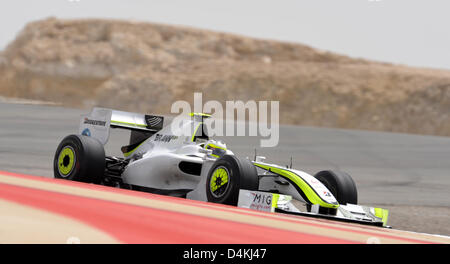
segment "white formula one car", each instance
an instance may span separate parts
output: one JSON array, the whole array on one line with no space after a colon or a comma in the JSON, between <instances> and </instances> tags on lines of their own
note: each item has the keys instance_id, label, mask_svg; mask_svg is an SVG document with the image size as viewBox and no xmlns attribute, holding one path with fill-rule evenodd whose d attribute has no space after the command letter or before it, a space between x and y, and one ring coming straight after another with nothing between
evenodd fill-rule
<instances>
[{"instance_id":1,"label":"white formula one car","mask_svg":"<svg viewBox=\"0 0 450 264\"><path fill-rule=\"evenodd\" d=\"M187 117L175 129L172 125L163 126L165 117L125 112L102 108L94 108L91 112L81 118L79 134L66 136L59 145L54 156L54 174L55 178L92 183L160 194L270 211L311 216L381 226L386 226L388 211L384 209L357 205L357 190L354 182L348 174L338 171L321 171L313 176L305 172L264 162L264 157L255 156L253 161L235 156L224 143L208 138L205 120L210 115L194 113ZM108 141L111 127L131 130L129 145L122 147L123 157L106 156L104 146ZM306 209L301 210L293 204L305 205Z\"/></svg>"}]
</instances>

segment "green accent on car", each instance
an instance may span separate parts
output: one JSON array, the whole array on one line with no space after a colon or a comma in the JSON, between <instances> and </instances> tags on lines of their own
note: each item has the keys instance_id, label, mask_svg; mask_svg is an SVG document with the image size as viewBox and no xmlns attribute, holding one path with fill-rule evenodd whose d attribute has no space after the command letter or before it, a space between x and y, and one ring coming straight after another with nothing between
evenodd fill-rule
<instances>
[{"instance_id":1,"label":"green accent on car","mask_svg":"<svg viewBox=\"0 0 450 264\"><path fill-rule=\"evenodd\" d=\"M61 151L58 158L58 167L59 171L62 175L67 176L72 170L74 166L75 162L75 155L74 151L71 147L67 146L66 145Z\"/></svg>"},{"instance_id":2,"label":"green accent on car","mask_svg":"<svg viewBox=\"0 0 450 264\"><path fill-rule=\"evenodd\" d=\"M212 146L211 147L220 149L227 150L226 148L220 146L210 143L206 145L205 148L207 148L208 146Z\"/></svg>"},{"instance_id":3,"label":"green accent on car","mask_svg":"<svg viewBox=\"0 0 450 264\"><path fill-rule=\"evenodd\" d=\"M309 184L304 181L301 177L290 171L283 169L263 164L259 164L255 162L254 165L261 168L277 174L288 179L298 186L304 193L311 204L318 204L323 207L330 208L338 208L340 204L331 204L321 199L319 195L313 190Z\"/></svg>"},{"instance_id":4,"label":"green accent on car","mask_svg":"<svg viewBox=\"0 0 450 264\"><path fill-rule=\"evenodd\" d=\"M228 175L227 171L223 168L219 168L215 170L210 180L210 188L211 192L215 192L218 188L224 185L228 182ZM220 182L219 183L219 184L216 183Z\"/></svg>"},{"instance_id":5,"label":"green accent on car","mask_svg":"<svg viewBox=\"0 0 450 264\"><path fill-rule=\"evenodd\" d=\"M272 200L271 211L273 212L276 210L274 209L278 207L278 202L280 195L278 194L272 193Z\"/></svg>"},{"instance_id":6,"label":"green accent on car","mask_svg":"<svg viewBox=\"0 0 450 264\"><path fill-rule=\"evenodd\" d=\"M374 208L375 214L376 217L381 218L384 226L387 224L388 218L389 210L380 208Z\"/></svg>"},{"instance_id":7,"label":"green accent on car","mask_svg":"<svg viewBox=\"0 0 450 264\"><path fill-rule=\"evenodd\" d=\"M192 133L191 141L194 142L195 137L199 128L203 123L199 123L196 127L193 134Z\"/></svg>"},{"instance_id":8,"label":"green accent on car","mask_svg":"<svg viewBox=\"0 0 450 264\"><path fill-rule=\"evenodd\" d=\"M133 149L123 154L125 156L123 157L127 157L129 156L141 146L145 141L143 142L137 146Z\"/></svg>"},{"instance_id":9,"label":"green accent on car","mask_svg":"<svg viewBox=\"0 0 450 264\"><path fill-rule=\"evenodd\" d=\"M111 121L111 123L115 124L119 124L131 126L136 126L138 127L147 128L147 125L141 124L132 123L120 121Z\"/></svg>"},{"instance_id":10,"label":"green accent on car","mask_svg":"<svg viewBox=\"0 0 450 264\"><path fill-rule=\"evenodd\" d=\"M196 116L207 117L211 117L211 115L210 114L200 113L195 113L194 112L190 113L190 115L191 117Z\"/></svg>"},{"instance_id":11,"label":"green accent on car","mask_svg":"<svg viewBox=\"0 0 450 264\"><path fill-rule=\"evenodd\" d=\"M227 151L227 149L223 147L215 145L215 144L210 143L206 145L205 146L205 147L203 148L208 149L208 145L209 146L213 148L221 149L225 151ZM211 156L218 158L219 158L219 156L214 154L211 154Z\"/></svg>"}]
</instances>

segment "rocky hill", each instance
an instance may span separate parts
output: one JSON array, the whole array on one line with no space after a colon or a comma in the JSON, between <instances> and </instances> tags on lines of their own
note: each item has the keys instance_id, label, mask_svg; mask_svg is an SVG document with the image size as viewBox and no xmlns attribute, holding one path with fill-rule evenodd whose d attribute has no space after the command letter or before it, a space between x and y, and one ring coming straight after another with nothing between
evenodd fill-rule
<instances>
[{"instance_id":1,"label":"rocky hill","mask_svg":"<svg viewBox=\"0 0 450 264\"><path fill-rule=\"evenodd\" d=\"M256 39L235 35L188 28L146 23L110 20L63 20L51 18L28 24L0 55L0 96L16 97L59 102L66 106L89 107L96 105L138 112L169 113L171 103L180 99L192 101L194 92L203 92L203 100L280 100L280 119L282 123L306 125L391 131L450 136L450 71L416 68L351 58L319 50L299 44Z\"/></svg>"}]
</instances>

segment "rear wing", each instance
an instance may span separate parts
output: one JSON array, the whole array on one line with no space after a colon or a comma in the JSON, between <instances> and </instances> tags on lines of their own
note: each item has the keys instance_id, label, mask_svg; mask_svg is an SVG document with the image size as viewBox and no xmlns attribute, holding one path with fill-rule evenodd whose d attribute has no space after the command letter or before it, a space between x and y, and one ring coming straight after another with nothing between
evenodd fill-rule
<instances>
[{"instance_id":1,"label":"rear wing","mask_svg":"<svg viewBox=\"0 0 450 264\"><path fill-rule=\"evenodd\" d=\"M149 115L120 111L104 108L95 107L89 114L81 116L79 131L80 134L96 138L104 145L108 142L109 136L110 128L120 128L127 129L132 131L130 141L130 143L136 135L144 135L149 136L157 132L163 128L164 120L164 116Z\"/></svg>"}]
</instances>

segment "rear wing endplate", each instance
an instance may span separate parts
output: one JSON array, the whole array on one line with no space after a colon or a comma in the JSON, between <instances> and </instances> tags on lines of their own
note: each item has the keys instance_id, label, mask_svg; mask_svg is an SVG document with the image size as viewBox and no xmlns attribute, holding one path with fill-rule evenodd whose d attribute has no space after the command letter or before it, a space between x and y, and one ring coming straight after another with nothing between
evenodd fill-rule
<instances>
[{"instance_id":1,"label":"rear wing endplate","mask_svg":"<svg viewBox=\"0 0 450 264\"><path fill-rule=\"evenodd\" d=\"M81 116L79 131L80 134L93 137L99 140L104 145L106 144L109 138L109 128L121 128L138 131L155 133L163 128L164 118L165 117L153 115L148 115L136 113L120 111L104 108L95 107L89 114Z\"/></svg>"}]
</instances>

